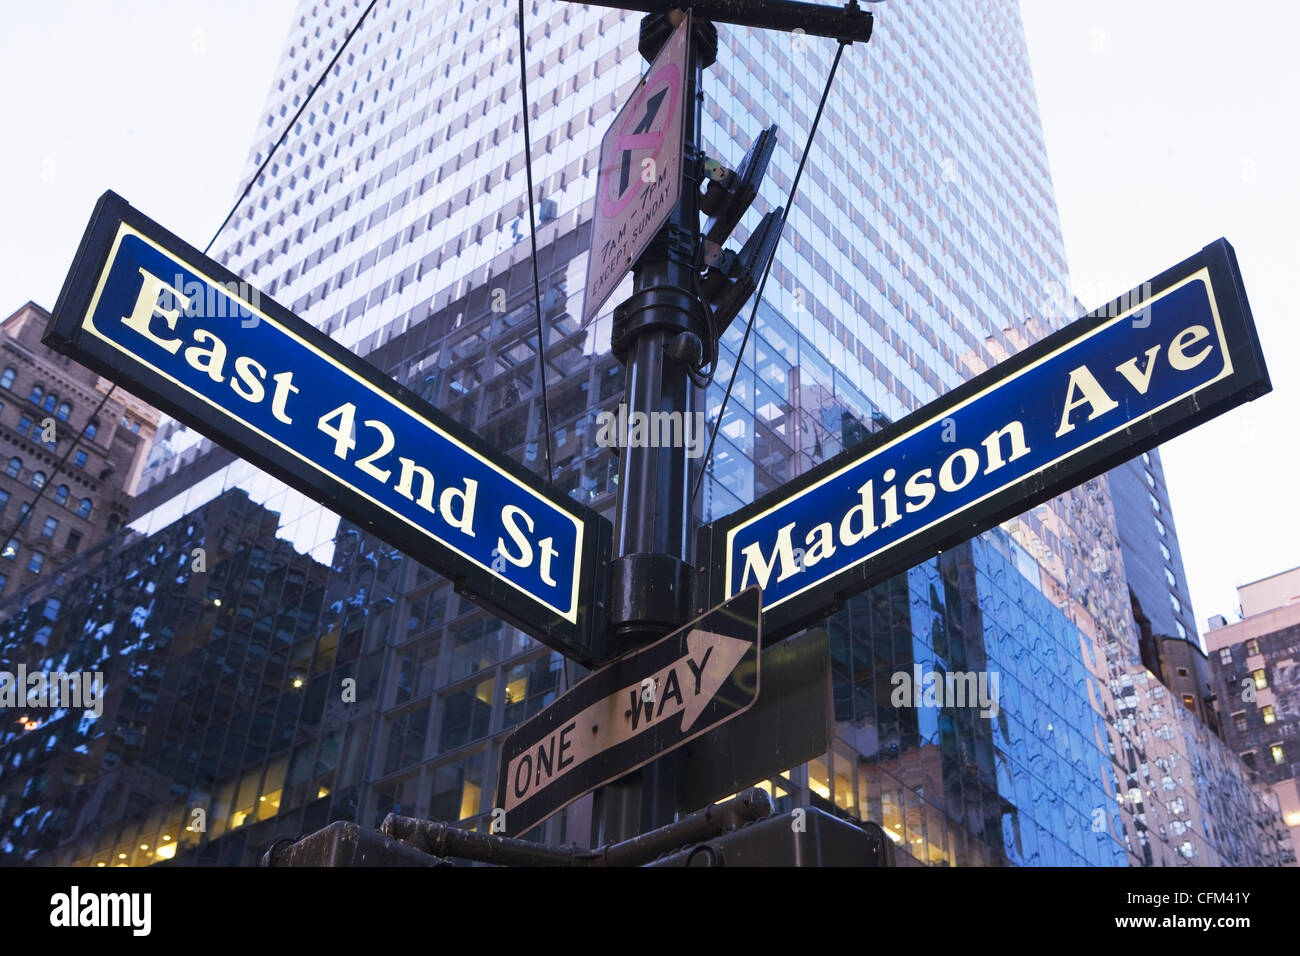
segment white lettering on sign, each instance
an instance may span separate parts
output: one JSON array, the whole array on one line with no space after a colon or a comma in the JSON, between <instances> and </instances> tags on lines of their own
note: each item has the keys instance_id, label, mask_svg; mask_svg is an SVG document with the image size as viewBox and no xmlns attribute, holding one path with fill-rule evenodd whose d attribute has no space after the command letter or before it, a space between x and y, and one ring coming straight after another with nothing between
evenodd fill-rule
<instances>
[{"instance_id":1,"label":"white lettering on sign","mask_svg":"<svg viewBox=\"0 0 1300 956\"><path fill-rule=\"evenodd\" d=\"M958 493L979 475L989 475L1030 453L1023 421L1014 420L983 438L978 447L957 448L941 462L915 470L903 483L901 503L897 470L888 467L878 478L867 479L856 491L860 499L843 513L804 531L793 521L781 527L771 543L753 542L739 549L737 560L743 560L737 592L754 583L765 590L771 581L782 582L812 569L842 548L853 547L902 519L903 513L913 514L931 507L941 493ZM1161 360L1159 344L1115 366L1121 387L1132 388L1137 395L1146 395L1155 376L1176 374L1197 368L1219 346L1217 338L1203 344L1212 335L1207 326L1197 324L1183 329L1173 336ZM1076 421L1100 419L1121 407L1121 402L1110 394L1087 364L1070 370L1055 438L1074 431Z\"/></svg>"},{"instance_id":2,"label":"white lettering on sign","mask_svg":"<svg viewBox=\"0 0 1300 956\"><path fill-rule=\"evenodd\" d=\"M507 812L532 797L554 781L595 756L681 714L680 730L687 734L754 643L697 629L686 636L687 654L657 672L617 690L587 708L509 761L505 808Z\"/></svg>"},{"instance_id":3,"label":"white lettering on sign","mask_svg":"<svg viewBox=\"0 0 1300 956\"><path fill-rule=\"evenodd\" d=\"M185 341L176 336L164 337L153 329L154 317L161 317L168 332L175 333L180 313L189 307L189 299L172 286L141 267L142 285L131 314L122 318L122 323L174 356ZM186 363L218 383L226 381L227 344L211 330L196 327L191 333L192 344L182 353ZM234 376L229 379L231 390L240 398L253 404L261 404L266 394L267 369L251 357L239 356L233 360ZM300 391L293 383L292 373L285 371L270 377L275 384L271 406L274 417L285 424L293 424L286 407L289 396ZM161 304L166 293L178 305L170 308Z\"/></svg>"},{"instance_id":4,"label":"white lettering on sign","mask_svg":"<svg viewBox=\"0 0 1300 956\"><path fill-rule=\"evenodd\" d=\"M191 297L182 292L179 277L173 285L139 266L141 284L128 313L119 317L123 326L217 384L224 384L243 402L264 408L276 422L294 425L295 396L301 394L292 371L271 371L272 354L248 355L232 354L227 326L207 327L213 316L191 307ZM437 538L457 548L457 534L467 539L475 538L479 481L465 476L444 477L436 461L419 461L416 450L401 448L389 422L373 417L358 421L358 406L347 401L318 416L315 429L330 439L333 456L354 466L356 475L345 482L364 491L370 482L380 483L436 518L453 534L437 531ZM501 508L500 525L505 534L497 539L491 571L509 582L508 568L535 569L543 586L558 590L557 571L576 558L557 547L555 536L534 534L538 510L508 503ZM575 597L579 579L573 575L572 594L558 594L546 602L572 621L576 616ZM379 413L386 417L398 413L391 405Z\"/></svg>"}]
</instances>

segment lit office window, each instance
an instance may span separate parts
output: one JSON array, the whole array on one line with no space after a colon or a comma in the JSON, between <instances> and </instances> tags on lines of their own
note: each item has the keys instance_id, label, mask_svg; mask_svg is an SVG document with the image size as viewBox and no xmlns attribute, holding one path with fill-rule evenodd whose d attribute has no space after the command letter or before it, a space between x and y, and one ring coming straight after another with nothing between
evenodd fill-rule
<instances>
[{"instance_id":1,"label":"lit office window","mask_svg":"<svg viewBox=\"0 0 1300 956\"><path fill-rule=\"evenodd\" d=\"M1275 711L1273 705L1267 705L1260 711L1265 724L1273 724L1276 720Z\"/></svg>"},{"instance_id":2,"label":"lit office window","mask_svg":"<svg viewBox=\"0 0 1300 956\"><path fill-rule=\"evenodd\" d=\"M1256 669L1252 675L1257 689L1264 689L1268 687L1266 673L1264 669Z\"/></svg>"},{"instance_id":3,"label":"lit office window","mask_svg":"<svg viewBox=\"0 0 1300 956\"><path fill-rule=\"evenodd\" d=\"M1258 655L1260 652L1259 644L1257 639L1250 639L1247 643L1247 651L1248 655L1253 656Z\"/></svg>"},{"instance_id":4,"label":"lit office window","mask_svg":"<svg viewBox=\"0 0 1300 956\"><path fill-rule=\"evenodd\" d=\"M1284 756L1283 745L1280 743L1276 743L1270 746L1270 753L1275 764L1282 764L1284 761Z\"/></svg>"},{"instance_id":5,"label":"lit office window","mask_svg":"<svg viewBox=\"0 0 1300 956\"><path fill-rule=\"evenodd\" d=\"M1233 714L1234 726L1238 732L1246 732L1247 728L1247 718L1245 712L1238 712Z\"/></svg>"}]
</instances>

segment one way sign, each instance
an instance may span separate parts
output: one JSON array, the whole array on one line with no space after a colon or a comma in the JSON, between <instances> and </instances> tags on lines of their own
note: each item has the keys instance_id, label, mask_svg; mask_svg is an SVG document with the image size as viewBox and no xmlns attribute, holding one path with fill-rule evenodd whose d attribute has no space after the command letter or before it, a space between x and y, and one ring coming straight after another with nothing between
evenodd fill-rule
<instances>
[{"instance_id":1,"label":"one way sign","mask_svg":"<svg viewBox=\"0 0 1300 956\"><path fill-rule=\"evenodd\" d=\"M598 786L626 774L747 710L756 700L759 689L759 654L760 590L754 586L653 645L630 654L597 671L512 734L503 745L498 778L496 807L505 811L504 833L518 836Z\"/></svg>"}]
</instances>

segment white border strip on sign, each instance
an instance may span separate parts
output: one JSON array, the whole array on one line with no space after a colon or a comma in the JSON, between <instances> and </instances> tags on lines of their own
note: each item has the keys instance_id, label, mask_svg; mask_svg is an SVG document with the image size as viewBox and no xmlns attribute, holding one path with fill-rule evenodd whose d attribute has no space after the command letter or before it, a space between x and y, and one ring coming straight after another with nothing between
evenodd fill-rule
<instances>
[{"instance_id":1,"label":"white border strip on sign","mask_svg":"<svg viewBox=\"0 0 1300 956\"><path fill-rule=\"evenodd\" d=\"M1084 335L1070 341L1006 378L997 381L955 406L943 410L940 414L836 471L800 492L777 503L729 531L727 535L724 597L729 598L738 593L732 590L735 537L742 531L771 514L830 483L901 442L943 420L963 408L1129 317L1191 282L1200 281L1205 285L1224 359L1223 371L1210 381L1200 384L1136 418L1130 420L1083 445L1073 448L1029 473L997 488L959 509L944 513L928 524L865 555L852 563L814 580L797 591L764 605L765 610L779 606L837 575L860 565L884 551L899 545L943 521L966 512L1015 483L1024 481L1122 430L1231 375L1233 368L1208 267L1203 268Z\"/></svg>"},{"instance_id":2,"label":"white border strip on sign","mask_svg":"<svg viewBox=\"0 0 1300 956\"><path fill-rule=\"evenodd\" d=\"M582 521L553 501L504 472L487 459L351 369L337 361L219 283L136 229L122 221L82 323L82 328L173 384L327 476L344 485L373 504L441 544L471 563L485 570L531 599L554 611L571 623L576 624L584 527ZM503 475L513 484L545 506L563 515L573 523L576 533L571 600L567 611L550 603L445 541L432 531L389 507L342 477L235 415L230 410L184 384L142 358L95 328L93 318L122 240L127 235L133 235L195 275L257 317L366 387L381 399L400 409L417 422L453 444L491 470Z\"/></svg>"}]
</instances>

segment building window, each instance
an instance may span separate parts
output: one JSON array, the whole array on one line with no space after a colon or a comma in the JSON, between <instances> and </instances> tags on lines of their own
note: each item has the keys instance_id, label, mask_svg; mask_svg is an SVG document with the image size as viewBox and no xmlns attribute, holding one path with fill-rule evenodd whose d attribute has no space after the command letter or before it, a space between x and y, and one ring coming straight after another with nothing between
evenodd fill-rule
<instances>
[{"instance_id":1,"label":"building window","mask_svg":"<svg viewBox=\"0 0 1300 956\"><path fill-rule=\"evenodd\" d=\"M46 474L42 471L38 470L33 473L30 483L31 487L36 490L42 489L46 482Z\"/></svg>"},{"instance_id":2,"label":"building window","mask_svg":"<svg viewBox=\"0 0 1300 956\"><path fill-rule=\"evenodd\" d=\"M1159 500L1153 495L1149 494L1149 500L1153 510L1159 514L1162 510Z\"/></svg>"},{"instance_id":3,"label":"building window","mask_svg":"<svg viewBox=\"0 0 1300 956\"><path fill-rule=\"evenodd\" d=\"M42 406L45 411L52 413L54 413L57 405L57 399L55 395L51 393L46 395Z\"/></svg>"},{"instance_id":4,"label":"building window","mask_svg":"<svg viewBox=\"0 0 1300 956\"><path fill-rule=\"evenodd\" d=\"M1177 597L1171 593L1170 596L1171 605L1175 612L1176 613L1181 613L1182 607L1181 603Z\"/></svg>"},{"instance_id":5,"label":"building window","mask_svg":"<svg viewBox=\"0 0 1300 956\"><path fill-rule=\"evenodd\" d=\"M67 536L66 547L68 551L74 553L78 550L82 536L80 532L72 529Z\"/></svg>"},{"instance_id":6,"label":"building window","mask_svg":"<svg viewBox=\"0 0 1300 956\"><path fill-rule=\"evenodd\" d=\"M88 498L82 498L76 514L84 518L88 518L91 516L92 506L92 501Z\"/></svg>"},{"instance_id":7,"label":"building window","mask_svg":"<svg viewBox=\"0 0 1300 956\"><path fill-rule=\"evenodd\" d=\"M1243 733L1247 731L1247 718L1245 712L1237 712L1232 715L1236 730Z\"/></svg>"},{"instance_id":8,"label":"building window","mask_svg":"<svg viewBox=\"0 0 1300 956\"><path fill-rule=\"evenodd\" d=\"M21 416L18 426L18 432L27 438L32 430L34 424L32 419L26 416Z\"/></svg>"},{"instance_id":9,"label":"building window","mask_svg":"<svg viewBox=\"0 0 1300 956\"><path fill-rule=\"evenodd\" d=\"M1260 654L1259 644L1257 639L1250 639L1247 643L1247 654L1250 656L1255 656Z\"/></svg>"},{"instance_id":10,"label":"building window","mask_svg":"<svg viewBox=\"0 0 1300 956\"><path fill-rule=\"evenodd\" d=\"M87 425L85 429L84 436L87 439L93 439L95 436L99 427L97 419L92 419Z\"/></svg>"},{"instance_id":11,"label":"building window","mask_svg":"<svg viewBox=\"0 0 1300 956\"><path fill-rule=\"evenodd\" d=\"M6 471L7 476L13 478L18 478L22 467L22 461L20 457L14 456L9 461Z\"/></svg>"},{"instance_id":12,"label":"building window","mask_svg":"<svg viewBox=\"0 0 1300 956\"><path fill-rule=\"evenodd\" d=\"M15 369L11 367L6 367L0 377L0 387L7 389L11 389L15 379L16 375Z\"/></svg>"},{"instance_id":13,"label":"building window","mask_svg":"<svg viewBox=\"0 0 1300 956\"><path fill-rule=\"evenodd\" d=\"M1170 550L1163 542L1158 542L1162 555L1166 561L1172 561L1172 556Z\"/></svg>"},{"instance_id":14,"label":"building window","mask_svg":"<svg viewBox=\"0 0 1300 956\"><path fill-rule=\"evenodd\" d=\"M83 451L79 451L75 453L74 462L77 468L85 468L87 461L87 453Z\"/></svg>"},{"instance_id":15,"label":"building window","mask_svg":"<svg viewBox=\"0 0 1300 956\"><path fill-rule=\"evenodd\" d=\"M68 422L71 409L69 403L63 402L58 407L56 414L56 418L60 421Z\"/></svg>"},{"instance_id":16,"label":"building window","mask_svg":"<svg viewBox=\"0 0 1300 956\"><path fill-rule=\"evenodd\" d=\"M47 517L42 528L41 536L52 539L59 523L58 520L52 517Z\"/></svg>"},{"instance_id":17,"label":"building window","mask_svg":"<svg viewBox=\"0 0 1300 956\"><path fill-rule=\"evenodd\" d=\"M1154 489L1156 486L1156 481L1153 475L1148 471L1144 471L1145 478L1149 486Z\"/></svg>"},{"instance_id":18,"label":"building window","mask_svg":"<svg viewBox=\"0 0 1300 956\"><path fill-rule=\"evenodd\" d=\"M1261 711L1262 717L1265 724L1273 724L1276 720L1275 710L1273 705L1265 705Z\"/></svg>"},{"instance_id":19,"label":"building window","mask_svg":"<svg viewBox=\"0 0 1300 956\"><path fill-rule=\"evenodd\" d=\"M1179 621L1175 621L1175 627L1179 637L1185 640L1188 638L1188 633L1184 626Z\"/></svg>"},{"instance_id":20,"label":"building window","mask_svg":"<svg viewBox=\"0 0 1300 956\"><path fill-rule=\"evenodd\" d=\"M20 505L19 520L19 525L20 527L26 524L30 515L31 507L31 502L26 502Z\"/></svg>"},{"instance_id":21,"label":"building window","mask_svg":"<svg viewBox=\"0 0 1300 956\"><path fill-rule=\"evenodd\" d=\"M1176 577L1172 571L1168 567L1164 567L1164 572L1166 575L1167 581L1170 587L1177 587L1177 582Z\"/></svg>"},{"instance_id":22,"label":"building window","mask_svg":"<svg viewBox=\"0 0 1300 956\"><path fill-rule=\"evenodd\" d=\"M70 493L67 485L61 483L57 488L54 494L53 499L56 504L62 505L66 503Z\"/></svg>"},{"instance_id":23,"label":"building window","mask_svg":"<svg viewBox=\"0 0 1300 956\"><path fill-rule=\"evenodd\" d=\"M1252 675L1257 689L1266 689L1268 686L1265 669L1256 669Z\"/></svg>"},{"instance_id":24,"label":"building window","mask_svg":"<svg viewBox=\"0 0 1300 956\"><path fill-rule=\"evenodd\" d=\"M1252 750L1241 754L1241 758L1246 765L1252 769L1255 769L1256 765L1256 752Z\"/></svg>"},{"instance_id":25,"label":"building window","mask_svg":"<svg viewBox=\"0 0 1300 956\"><path fill-rule=\"evenodd\" d=\"M1222 666L1230 666L1232 659L1232 651L1230 647L1225 647L1220 649L1220 661Z\"/></svg>"},{"instance_id":26,"label":"building window","mask_svg":"<svg viewBox=\"0 0 1300 956\"><path fill-rule=\"evenodd\" d=\"M1155 518L1154 520L1156 528L1158 532L1162 537L1167 535L1166 529L1164 525L1159 518Z\"/></svg>"},{"instance_id":27,"label":"building window","mask_svg":"<svg viewBox=\"0 0 1300 956\"><path fill-rule=\"evenodd\" d=\"M0 550L0 557L11 560L15 559L19 551L19 545L16 538L9 538L1 552Z\"/></svg>"},{"instance_id":28,"label":"building window","mask_svg":"<svg viewBox=\"0 0 1300 956\"><path fill-rule=\"evenodd\" d=\"M1177 667L1177 673L1180 678L1186 678L1189 676L1189 672L1187 668L1183 667Z\"/></svg>"},{"instance_id":29,"label":"building window","mask_svg":"<svg viewBox=\"0 0 1300 956\"><path fill-rule=\"evenodd\" d=\"M8 492L0 488L0 513L4 510L10 497Z\"/></svg>"},{"instance_id":30,"label":"building window","mask_svg":"<svg viewBox=\"0 0 1300 956\"><path fill-rule=\"evenodd\" d=\"M29 561L28 568L32 573L40 573L46 556L41 551L34 551Z\"/></svg>"},{"instance_id":31,"label":"building window","mask_svg":"<svg viewBox=\"0 0 1300 956\"><path fill-rule=\"evenodd\" d=\"M29 401L34 404L39 405L43 397L43 389L41 385L34 384L29 395Z\"/></svg>"},{"instance_id":32,"label":"building window","mask_svg":"<svg viewBox=\"0 0 1300 956\"><path fill-rule=\"evenodd\" d=\"M1282 764L1284 761L1284 751L1282 743L1276 743L1271 745L1270 749L1270 753L1275 764Z\"/></svg>"},{"instance_id":33,"label":"building window","mask_svg":"<svg viewBox=\"0 0 1300 956\"><path fill-rule=\"evenodd\" d=\"M1195 698L1191 695L1182 695L1182 699L1184 704L1187 709L1194 712L1195 710Z\"/></svg>"}]
</instances>

